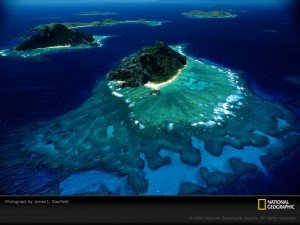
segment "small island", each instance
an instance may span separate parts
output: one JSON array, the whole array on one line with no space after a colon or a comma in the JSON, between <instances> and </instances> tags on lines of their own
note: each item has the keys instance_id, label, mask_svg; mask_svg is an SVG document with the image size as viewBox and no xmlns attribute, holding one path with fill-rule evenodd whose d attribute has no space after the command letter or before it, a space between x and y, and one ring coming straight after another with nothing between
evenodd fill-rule
<instances>
[{"instance_id":1,"label":"small island","mask_svg":"<svg viewBox=\"0 0 300 225\"><path fill-rule=\"evenodd\" d=\"M124 58L119 66L109 71L107 75L107 79L111 81L119 81L119 87L135 87L143 85L149 82L156 83L166 82L176 76L179 70L183 68L187 61L187 58L174 50L160 41L157 41L154 45L145 47L132 56ZM158 90L154 90L151 94L156 95L158 94Z\"/></svg>"},{"instance_id":2,"label":"small island","mask_svg":"<svg viewBox=\"0 0 300 225\"><path fill-rule=\"evenodd\" d=\"M101 21L85 22L72 22L56 23L42 24L35 27L34 30L38 31L42 31L47 27L51 28L57 24L61 24L65 26L69 29L83 28L85 27L104 26L110 26L122 24L142 24L150 26L158 26L162 25L162 22L160 21L151 21L146 19L130 20L120 20L110 19L108 18Z\"/></svg>"},{"instance_id":3,"label":"small island","mask_svg":"<svg viewBox=\"0 0 300 225\"><path fill-rule=\"evenodd\" d=\"M118 14L113 12L107 11L102 11L104 12L98 11L88 11L84 12L76 14L78 16L104 16Z\"/></svg>"},{"instance_id":4,"label":"small island","mask_svg":"<svg viewBox=\"0 0 300 225\"><path fill-rule=\"evenodd\" d=\"M97 46L97 43L93 42L96 41L92 35L75 31L69 29L65 26L60 24L57 24L51 27L46 26L41 33L39 33L33 36L28 40L20 44L16 49L16 51L22 51L35 49L40 48L52 47L57 46L72 46L84 45Z\"/></svg>"},{"instance_id":5,"label":"small island","mask_svg":"<svg viewBox=\"0 0 300 225\"><path fill-rule=\"evenodd\" d=\"M193 10L188 12L183 12L182 15L187 17L190 18L234 18L238 16L236 15L231 13L231 12L223 10L217 10L205 11L197 10Z\"/></svg>"},{"instance_id":6,"label":"small island","mask_svg":"<svg viewBox=\"0 0 300 225\"><path fill-rule=\"evenodd\" d=\"M65 26L61 24L56 24L50 27L45 26L43 30L36 31L32 36L27 38L24 42L20 44L16 47L7 49L0 50L0 56L5 57L19 57L23 58L34 57L45 54L59 52L65 50L76 50L85 49L103 46L103 41L111 36L98 36L80 32L69 29Z\"/></svg>"}]
</instances>

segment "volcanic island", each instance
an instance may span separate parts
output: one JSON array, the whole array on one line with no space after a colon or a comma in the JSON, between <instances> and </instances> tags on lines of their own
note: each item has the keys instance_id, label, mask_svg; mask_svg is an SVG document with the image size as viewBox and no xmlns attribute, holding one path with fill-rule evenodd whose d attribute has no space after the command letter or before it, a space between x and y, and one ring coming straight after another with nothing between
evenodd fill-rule
<instances>
[{"instance_id":1,"label":"volcanic island","mask_svg":"<svg viewBox=\"0 0 300 225\"><path fill-rule=\"evenodd\" d=\"M215 10L207 11L195 10L191 10L193 11L183 12L182 15L189 18L221 18L219 19L234 18L238 16L230 12L225 10Z\"/></svg>"},{"instance_id":2,"label":"volcanic island","mask_svg":"<svg viewBox=\"0 0 300 225\"><path fill-rule=\"evenodd\" d=\"M17 56L25 58L28 57L34 57L43 54L55 51L65 50L69 50L82 49L94 47L101 47L103 40L110 36L94 36L90 34L72 30L62 24L55 24L51 26L45 26L37 31L36 31L34 35L20 44L15 48L3 50L0 52L2 56Z\"/></svg>"}]
</instances>

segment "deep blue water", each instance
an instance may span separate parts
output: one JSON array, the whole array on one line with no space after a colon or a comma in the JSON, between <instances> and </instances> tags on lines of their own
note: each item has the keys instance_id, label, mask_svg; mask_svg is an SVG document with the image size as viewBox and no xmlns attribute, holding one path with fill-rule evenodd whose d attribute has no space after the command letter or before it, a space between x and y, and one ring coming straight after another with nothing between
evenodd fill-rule
<instances>
[{"instance_id":1,"label":"deep blue water","mask_svg":"<svg viewBox=\"0 0 300 225\"><path fill-rule=\"evenodd\" d=\"M3 13L0 22L0 49L12 47L19 43L24 35L29 34L31 28L42 23L55 22L94 20L101 19L106 17L78 16L74 15L84 11L95 10L116 12L119 14L107 16L116 19L132 19L145 18L153 20L169 21L162 26L152 27L141 25L125 25L106 27L83 28L79 30L98 35L111 35L112 37L106 40L103 47L79 51L68 51L41 56L37 58L15 59L0 56L0 130L2 137L17 128L35 121L49 120L65 113L81 105L92 93L93 88L98 80L103 79L107 71L116 64L121 58L134 52L143 46L161 40L169 44L187 43L187 53L194 56L207 59L213 62L244 72L245 79L255 92L263 96L282 101L297 113L300 102L299 85L286 81L286 76L300 76L300 31L295 12L291 4L274 6L256 5L222 5L222 9L232 10L239 16L235 19L223 20L194 20L180 16L181 12L194 9L219 9L220 6L209 5L181 4L88 4L55 5L35 4L26 5L10 3L1 5L1 9ZM46 177L54 172L42 169L31 178L39 180L42 176L44 183L56 182ZM292 180L299 175L299 165L295 164L291 171L290 176ZM251 194L248 189L234 187L232 189L223 193L237 192ZM271 181L261 181L261 187L265 185L279 185L280 180L276 179ZM29 193L40 193L39 186ZM284 174L275 170L279 177ZM287 188L287 193L296 191ZM290 165L283 163L282 168ZM254 184L250 178L249 185ZM267 33L263 30L274 30Z\"/></svg>"},{"instance_id":2,"label":"deep blue water","mask_svg":"<svg viewBox=\"0 0 300 225\"><path fill-rule=\"evenodd\" d=\"M294 104L299 100L298 86L285 81L285 76L300 76L300 33L291 7L249 6L240 6L226 5L222 8L235 10L239 18L232 20L207 20L197 21L185 18L180 15L182 11L194 9L195 5L174 4L170 5L140 4L68 5L64 7L57 7L57 5L10 5L4 6L5 18L0 23L0 44L1 48L11 47L20 41L20 37L29 32L30 28L42 23L55 21L59 22L70 21L91 21L99 18L91 16L79 16L73 15L79 12L96 9L106 10L120 13L109 17L120 19L128 19L147 18L155 20L173 21L157 28L140 25L126 25L107 27L84 28L80 30L102 35L117 35L105 41L105 45L101 48L75 52L66 52L44 56L39 59L11 59L0 57L1 72L0 76L0 110L1 130L7 131L31 121L49 119L65 113L78 106L91 95L92 90L97 80L103 78L105 74L119 59L156 40L162 40L170 44L179 43L188 43L188 52L192 55L205 58L217 63L245 72L246 77L248 82L266 95L270 95L289 103ZM213 6L202 6L197 8L213 9ZM265 32L261 30L276 30L279 32Z\"/></svg>"}]
</instances>

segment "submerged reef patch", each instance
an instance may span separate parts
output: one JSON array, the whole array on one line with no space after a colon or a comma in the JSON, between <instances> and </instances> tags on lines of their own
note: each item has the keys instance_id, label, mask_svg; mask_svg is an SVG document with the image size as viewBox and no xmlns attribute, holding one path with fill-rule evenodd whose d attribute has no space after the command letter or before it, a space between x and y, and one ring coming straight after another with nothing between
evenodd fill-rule
<instances>
[{"instance_id":1,"label":"submerged reef patch","mask_svg":"<svg viewBox=\"0 0 300 225\"><path fill-rule=\"evenodd\" d=\"M279 102L265 100L255 95L246 85L240 74L230 69L201 60L186 55L187 59L187 64L176 78L159 88L159 95L151 95L152 88L145 86L119 88L112 82L100 82L95 89L93 95L80 107L54 120L35 123L22 128L12 135L12 140L19 140L19 152L28 152L35 155L34 159L29 162L33 168L42 164L49 167L71 172L97 168L114 175L125 180L134 194L154 194L147 189L159 190L166 185L166 181L154 185L151 177L159 176L160 171L168 172L168 177L176 179L178 186L171 192L175 194L196 194L217 193L218 189L238 180L242 176L259 171L264 171L273 163L283 157L299 145L299 125L294 115ZM185 175L190 168L193 172L191 177L186 176L186 180L181 180L183 176L177 176L172 167L181 163L185 165L180 172ZM219 157L221 162L227 161L223 166L213 165L213 159ZM184 47L179 45L171 48L184 55ZM251 157L241 157L244 153L258 155ZM202 158L211 159L204 162ZM168 155L160 150L165 149ZM170 194L163 191L159 194ZM62 188L68 183L62 183ZM67 181L72 182L74 177ZM176 160L175 155L181 160ZM260 149L259 153L254 149ZM13 166L6 163L5 166Z\"/></svg>"}]
</instances>

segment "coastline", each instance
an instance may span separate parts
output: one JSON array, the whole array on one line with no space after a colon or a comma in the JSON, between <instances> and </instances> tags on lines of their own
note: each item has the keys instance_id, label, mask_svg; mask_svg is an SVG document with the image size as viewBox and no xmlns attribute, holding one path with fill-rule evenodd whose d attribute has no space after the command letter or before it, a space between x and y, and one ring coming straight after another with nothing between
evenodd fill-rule
<instances>
[{"instance_id":1,"label":"coastline","mask_svg":"<svg viewBox=\"0 0 300 225\"><path fill-rule=\"evenodd\" d=\"M95 47L102 47L103 45L102 41L105 39L111 37L109 36L100 36L94 35L94 43L97 43L98 45L99 46L83 45L74 46L68 45L62 45L52 46L40 48L33 49L21 51L17 51L14 49L6 49L0 50L0 56L4 57L8 56L23 57L21 58L34 57L43 54L49 53L54 51L55 50L59 50L78 49L83 49Z\"/></svg>"},{"instance_id":2,"label":"coastline","mask_svg":"<svg viewBox=\"0 0 300 225\"><path fill-rule=\"evenodd\" d=\"M90 27L99 26L101 25L79 25L81 26L76 26L70 27L67 29L72 29L83 28Z\"/></svg>"},{"instance_id":3,"label":"coastline","mask_svg":"<svg viewBox=\"0 0 300 225\"><path fill-rule=\"evenodd\" d=\"M61 46L57 45L59 46L52 46L44 48L36 48L39 49L55 49L64 48L68 48L72 46L70 45L59 45Z\"/></svg>"},{"instance_id":4,"label":"coastline","mask_svg":"<svg viewBox=\"0 0 300 225\"><path fill-rule=\"evenodd\" d=\"M236 18L237 16L238 15L224 16L210 16L194 15L187 15L181 14L184 16L188 18L203 19L225 19Z\"/></svg>"},{"instance_id":5,"label":"coastline","mask_svg":"<svg viewBox=\"0 0 300 225\"><path fill-rule=\"evenodd\" d=\"M184 12L180 14L188 18L192 18L209 19L224 19L233 18L237 17L237 15L230 12L231 11L225 10L212 10L208 11L196 10L191 10L193 11Z\"/></svg>"},{"instance_id":6,"label":"coastline","mask_svg":"<svg viewBox=\"0 0 300 225\"><path fill-rule=\"evenodd\" d=\"M81 25L77 26L69 27L69 29L74 29L90 27L105 26L112 26L122 24L138 24L151 25L151 23L158 23L155 25L154 26L162 25L162 22L160 21L143 21L127 20L123 20L125 21L111 22L113 23L101 24L93 24Z\"/></svg>"},{"instance_id":7,"label":"coastline","mask_svg":"<svg viewBox=\"0 0 300 225\"><path fill-rule=\"evenodd\" d=\"M148 82L145 84L144 85L145 87L150 88L155 90L159 90L160 88L165 86L175 81L181 74L184 69L187 68L188 64L188 62L184 67L178 70L175 76L174 76L170 79L164 82L160 83L156 83Z\"/></svg>"},{"instance_id":8,"label":"coastline","mask_svg":"<svg viewBox=\"0 0 300 225\"><path fill-rule=\"evenodd\" d=\"M163 24L163 22L171 22L169 21L160 21L142 20L122 20L118 21L113 21L107 22L103 21L83 22L77 22L71 23L67 22L63 23L59 23L64 25L69 29L74 29L90 27L107 26L111 26L123 24L142 24L150 26L159 26ZM45 24L39 25L34 28L34 30L43 30L45 25L46 26L52 25L55 23L51 23L49 24Z\"/></svg>"}]
</instances>

